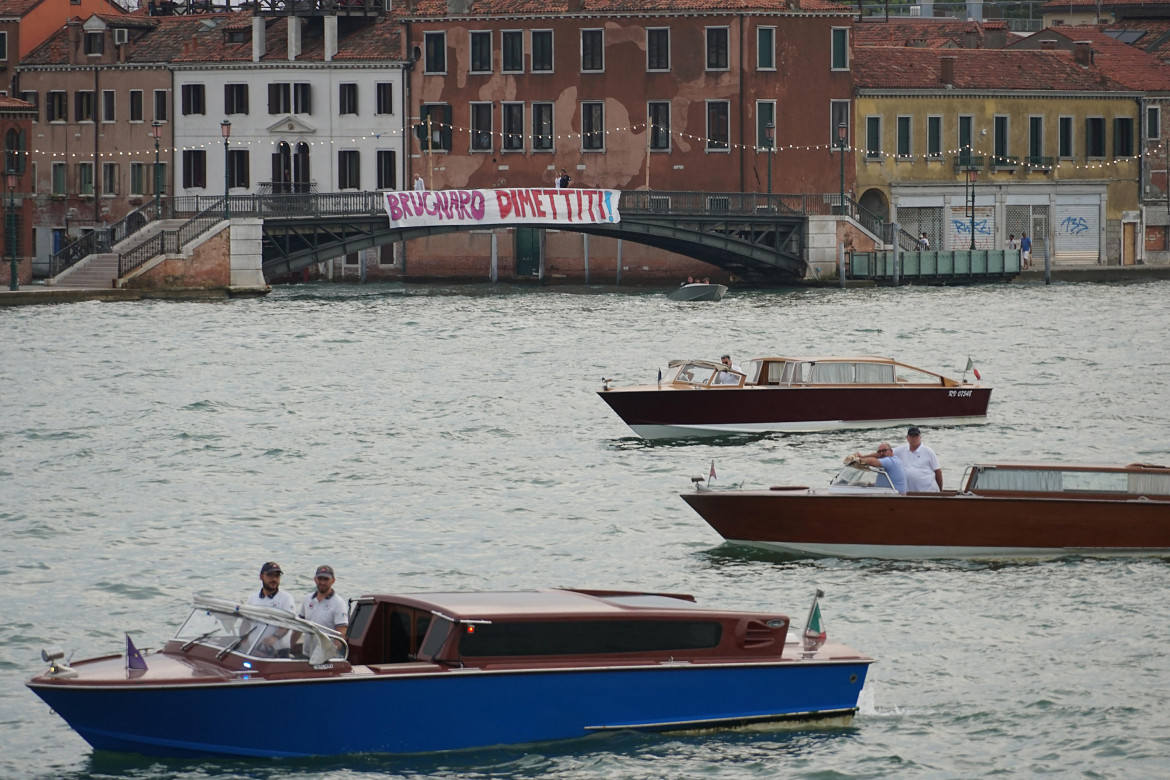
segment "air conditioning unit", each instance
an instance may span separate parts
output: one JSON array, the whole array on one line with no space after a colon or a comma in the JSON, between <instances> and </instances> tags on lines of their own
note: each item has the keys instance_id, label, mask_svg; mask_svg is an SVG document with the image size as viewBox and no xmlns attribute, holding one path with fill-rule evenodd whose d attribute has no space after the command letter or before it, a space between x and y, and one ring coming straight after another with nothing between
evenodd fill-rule
<instances>
[{"instance_id":1,"label":"air conditioning unit","mask_svg":"<svg viewBox=\"0 0 1170 780\"><path fill-rule=\"evenodd\" d=\"M114 41L115 45L122 45L128 43L128 29L124 28L114 28L113 33Z\"/></svg>"}]
</instances>

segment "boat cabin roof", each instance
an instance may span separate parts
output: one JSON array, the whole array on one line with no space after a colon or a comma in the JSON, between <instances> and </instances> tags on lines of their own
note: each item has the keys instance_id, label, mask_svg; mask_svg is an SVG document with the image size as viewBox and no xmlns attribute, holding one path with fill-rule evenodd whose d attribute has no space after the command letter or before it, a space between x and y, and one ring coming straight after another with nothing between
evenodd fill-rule
<instances>
[{"instance_id":1,"label":"boat cabin roof","mask_svg":"<svg viewBox=\"0 0 1170 780\"><path fill-rule=\"evenodd\" d=\"M776 361L799 362L829 362L870 363L881 364L902 365L892 358L877 356L779 356L757 357L751 358L751 361Z\"/></svg>"},{"instance_id":2,"label":"boat cabin roof","mask_svg":"<svg viewBox=\"0 0 1170 780\"><path fill-rule=\"evenodd\" d=\"M511 592L445 592L398 594L371 594L360 597L360 601L388 602L436 612L457 620L475 620L521 618L593 617L597 618L614 617L635 612L641 614L701 610L690 595L615 591L599 591L550 589L546 590Z\"/></svg>"}]
</instances>

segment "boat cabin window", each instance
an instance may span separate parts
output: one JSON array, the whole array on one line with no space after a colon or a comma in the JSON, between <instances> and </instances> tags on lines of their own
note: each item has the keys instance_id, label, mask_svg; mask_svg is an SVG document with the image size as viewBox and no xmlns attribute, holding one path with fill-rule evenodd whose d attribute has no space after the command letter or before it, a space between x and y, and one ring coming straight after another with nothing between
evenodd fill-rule
<instances>
[{"instance_id":1,"label":"boat cabin window","mask_svg":"<svg viewBox=\"0 0 1170 780\"><path fill-rule=\"evenodd\" d=\"M975 470L971 490L1033 492L1090 493L1111 493L1137 495L1170 495L1170 475L1154 473L1136 473L1047 469L980 468Z\"/></svg>"},{"instance_id":2,"label":"boat cabin window","mask_svg":"<svg viewBox=\"0 0 1170 780\"><path fill-rule=\"evenodd\" d=\"M697 621L576 620L566 621L495 622L487 625L460 625L459 653L464 657L496 657L586 655L678 651L714 648L720 643L722 624L712 621Z\"/></svg>"},{"instance_id":3,"label":"boat cabin window","mask_svg":"<svg viewBox=\"0 0 1170 780\"><path fill-rule=\"evenodd\" d=\"M366 664L402 663L414 660L418 657L420 646L433 617L429 611L383 602L359 601L354 609L347 638L350 642L350 658L352 662Z\"/></svg>"},{"instance_id":4,"label":"boat cabin window","mask_svg":"<svg viewBox=\"0 0 1170 780\"><path fill-rule=\"evenodd\" d=\"M759 382L763 384L891 384L895 383L895 365L886 363L824 362L805 361L768 361Z\"/></svg>"},{"instance_id":5,"label":"boat cabin window","mask_svg":"<svg viewBox=\"0 0 1170 780\"><path fill-rule=\"evenodd\" d=\"M698 386L710 384L717 371L710 367L685 363L675 366L671 366L664 378L666 382L689 384Z\"/></svg>"}]
</instances>

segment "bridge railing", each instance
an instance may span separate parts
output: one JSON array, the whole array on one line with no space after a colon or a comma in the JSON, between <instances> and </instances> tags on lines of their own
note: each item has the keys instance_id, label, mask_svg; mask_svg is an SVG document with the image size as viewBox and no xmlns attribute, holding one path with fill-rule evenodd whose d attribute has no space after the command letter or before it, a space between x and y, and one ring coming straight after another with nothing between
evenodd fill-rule
<instances>
[{"instance_id":1,"label":"bridge railing","mask_svg":"<svg viewBox=\"0 0 1170 780\"><path fill-rule=\"evenodd\" d=\"M134 234L151 221L157 207L156 197L108 227L95 229L69 244L50 256L50 277L55 277L91 254L106 252L113 246Z\"/></svg>"},{"instance_id":2,"label":"bridge railing","mask_svg":"<svg viewBox=\"0 0 1170 780\"><path fill-rule=\"evenodd\" d=\"M162 230L135 246L119 254L119 278L141 266L153 258L163 254L177 254L184 245L224 218L224 199L220 197L202 211L196 214L175 230Z\"/></svg>"}]
</instances>

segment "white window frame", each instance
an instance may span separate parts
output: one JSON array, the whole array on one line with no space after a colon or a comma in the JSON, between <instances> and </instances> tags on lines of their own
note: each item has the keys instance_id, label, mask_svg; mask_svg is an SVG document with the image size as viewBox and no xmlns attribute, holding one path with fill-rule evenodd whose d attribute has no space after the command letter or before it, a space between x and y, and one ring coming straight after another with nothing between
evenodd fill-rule
<instances>
[{"instance_id":1,"label":"white window frame","mask_svg":"<svg viewBox=\"0 0 1170 780\"><path fill-rule=\"evenodd\" d=\"M912 159L914 155L913 151L914 147L914 140L913 115L896 115L895 136L895 153L897 158L903 160ZM907 140L907 150L904 152L899 148L901 140L901 129L903 121L908 125Z\"/></svg>"},{"instance_id":2,"label":"white window frame","mask_svg":"<svg viewBox=\"0 0 1170 780\"><path fill-rule=\"evenodd\" d=\"M494 42L492 30L470 30L468 33L468 73L477 75L482 74L489 74L493 72L494 58ZM476 37L487 37L487 51L488 65L487 69L477 69L474 67L475 63L474 54Z\"/></svg>"},{"instance_id":3,"label":"white window frame","mask_svg":"<svg viewBox=\"0 0 1170 780\"><path fill-rule=\"evenodd\" d=\"M710 99L705 101L705 126L704 149L705 153L731 153L731 101L723 99ZM726 108L726 147L712 146L713 142L711 122L711 110L713 106L722 103Z\"/></svg>"},{"instance_id":4,"label":"white window frame","mask_svg":"<svg viewBox=\"0 0 1170 780\"><path fill-rule=\"evenodd\" d=\"M501 30L501 73L506 74L517 74L525 72L525 61L526 51L523 30L515 29L510 29L506 30ZM520 40L519 69L511 69L507 68L507 48L504 41L509 37L515 35Z\"/></svg>"},{"instance_id":5,"label":"white window frame","mask_svg":"<svg viewBox=\"0 0 1170 780\"><path fill-rule=\"evenodd\" d=\"M604 28L582 28L580 31L580 73L604 73L606 68L605 45L605 32ZM586 69L584 60L585 38L586 33L597 33L601 37L600 46L600 51L601 63L599 68Z\"/></svg>"},{"instance_id":6,"label":"white window frame","mask_svg":"<svg viewBox=\"0 0 1170 780\"><path fill-rule=\"evenodd\" d=\"M849 71L851 66L850 45L850 27L832 27L830 31L830 71L841 72ZM835 40L839 32L843 33L844 39L842 54L844 59L844 65L840 66L835 64Z\"/></svg>"},{"instance_id":7,"label":"white window frame","mask_svg":"<svg viewBox=\"0 0 1170 780\"><path fill-rule=\"evenodd\" d=\"M704 47L703 54L704 70L707 72L725 72L730 71L732 59L730 51L730 27L726 25L712 25L704 28ZM726 64L724 67L712 67L710 61L711 39L711 33L717 30L722 32L724 37Z\"/></svg>"},{"instance_id":8,"label":"white window frame","mask_svg":"<svg viewBox=\"0 0 1170 780\"><path fill-rule=\"evenodd\" d=\"M756 57L756 70L764 72L773 72L777 70L776 48L777 26L757 26ZM760 53L763 49L760 38L763 31L769 31L771 36L770 44L768 52L771 64L767 66L760 65Z\"/></svg>"},{"instance_id":9,"label":"white window frame","mask_svg":"<svg viewBox=\"0 0 1170 780\"><path fill-rule=\"evenodd\" d=\"M555 73L555 38L554 31L551 29L535 29L529 31L530 72L536 74L551 74ZM542 35L547 34L549 39L548 68L536 68L536 47L534 41L537 35Z\"/></svg>"},{"instance_id":10,"label":"white window frame","mask_svg":"<svg viewBox=\"0 0 1170 780\"><path fill-rule=\"evenodd\" d=\"M650 28L646 28L647 42L646 52L647 50L646 69L647 72L670 72L672 63L672 43L671 28L667 27L654 27ZM651 32L660 32L664 31L666 35L666 43L667 51L665 68L657 68L651 67L649 39Z\"/></svg>"}]
</instances>

